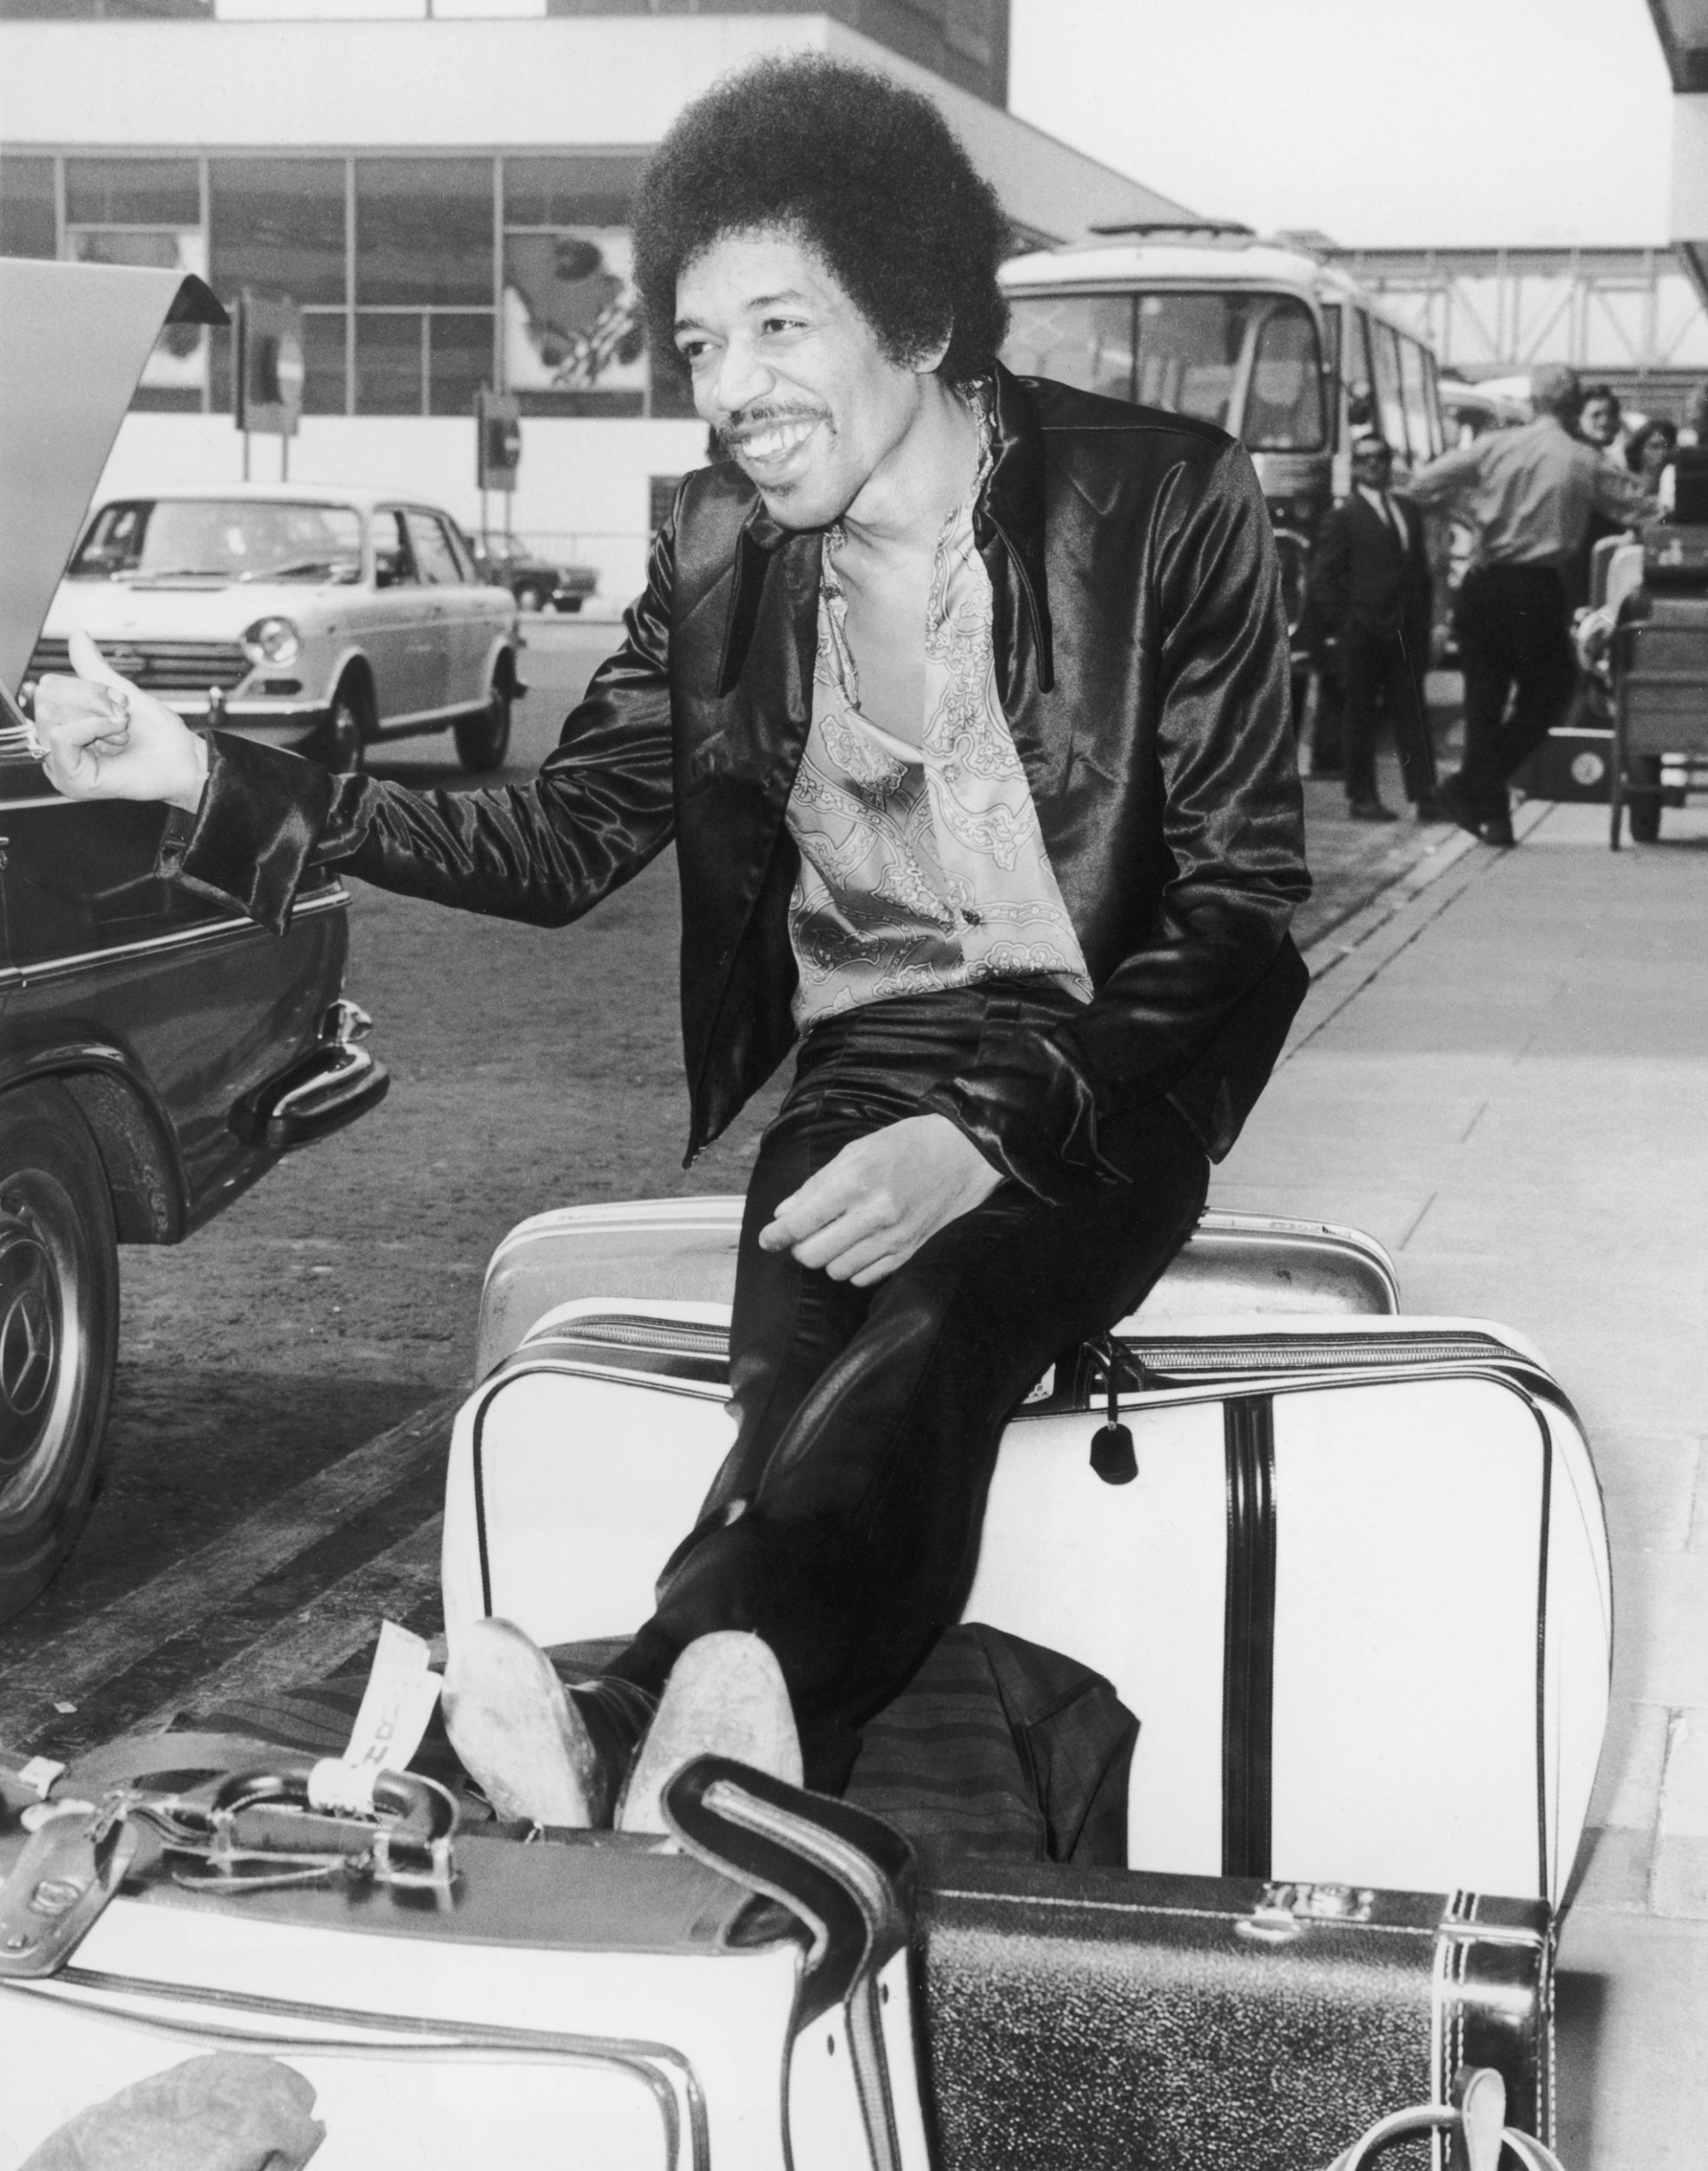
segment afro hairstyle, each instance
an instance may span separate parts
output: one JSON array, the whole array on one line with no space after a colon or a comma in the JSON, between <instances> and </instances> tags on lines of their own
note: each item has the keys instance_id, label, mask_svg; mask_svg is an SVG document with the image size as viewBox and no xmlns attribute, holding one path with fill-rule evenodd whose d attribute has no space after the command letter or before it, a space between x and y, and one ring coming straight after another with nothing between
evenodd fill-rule
<instances>
[{"instance_id":1,"label":"afro hairstyle","mask_svg":"<svg viewBox=\"0 0 1708 2171\"><path fill-rule=\"evenodd\" d=\"M997 266L1011 248L1010 228L992 188L980 177L933 101L876 72L815 55L768 57L720 82L685 109L659 143L643 175L633 216L636 274L655 354L673 355L677 281L684 267L722 235L776 228L791 231L819 257L871 326L887 360L906 368L947 338L940 374L958 384L989 373L1007 325L1007 306L997 283Z\"/></svg>"}]
</instances>

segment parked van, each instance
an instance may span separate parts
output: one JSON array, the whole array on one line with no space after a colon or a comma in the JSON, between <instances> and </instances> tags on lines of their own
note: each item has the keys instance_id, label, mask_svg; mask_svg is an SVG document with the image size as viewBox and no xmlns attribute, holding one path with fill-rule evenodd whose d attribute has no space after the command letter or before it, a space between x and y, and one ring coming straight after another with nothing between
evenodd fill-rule
<instances>
[{"instance_id":1,"label":"parked van","mask_svg":"<svg viewBox=\"0 0 1708 2171\"><path fill-rule=\"evenodd\" d=\"M1012 320L1002 358L1012 370L1208 420L1239 437L1250 452L1273 518L1295 650L1296 692L1301 693L1311 661L1304 609L1314 540L1323 511L1350 488L1350 439L1362 429L1375 426L1394 449L1396 483L1447 447L1434 353L1343 272L1302 250L1259 241L1244 228L1209 226L1124 228L1097 246L1017 257L1002 268Z\"/></svg>"}]
</instances>

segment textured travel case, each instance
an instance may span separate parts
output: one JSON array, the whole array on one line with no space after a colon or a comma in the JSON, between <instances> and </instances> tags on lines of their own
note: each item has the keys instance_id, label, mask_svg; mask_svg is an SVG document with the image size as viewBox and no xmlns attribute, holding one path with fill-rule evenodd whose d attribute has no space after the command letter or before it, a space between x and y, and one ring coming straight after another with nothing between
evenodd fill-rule
<instances>
[{"instance_id":1,"label":"textured travel case","mask_svg":"<svg viewBox=\"0 0 1708 2171\"><path fill-rule=\"evenodd\" d=\"M1494 2069L1506 2082L1508 2124L1547 2141L1552 2125L1550 1910L1540 1902L1112 1871L979 1868L925 1897L918 1932L938 2171L1323 2171L1365 2127L1405 2106L1449 2101L1455 2075L1467 2066ZM1418 2171L1431 2162L1431 2143L1420 2140L1386 2152L1382 2162Z\"/></svg>"}]
</instances>

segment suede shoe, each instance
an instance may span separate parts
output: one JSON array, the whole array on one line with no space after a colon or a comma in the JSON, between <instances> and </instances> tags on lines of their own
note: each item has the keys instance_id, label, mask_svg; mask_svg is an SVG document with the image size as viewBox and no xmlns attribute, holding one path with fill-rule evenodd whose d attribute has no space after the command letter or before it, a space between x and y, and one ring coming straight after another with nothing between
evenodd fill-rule
<instances>
[{"instance_id":1,"label":"suede shoe","mask_svg":"<svg viewBox=\"0 0 1708 2171\"><path fill-rule=\"evenodd\" d=\"M1499 848L1512 848L1516 841L1509 809L1502 809L1484 818L1478 826L1476 833L1483 843Z\"/></svg>"},{"instance_id":2,"label":"suede shoe","mask_svg":"<svg viewBox=\"0 0 1708 2171\"><path fill-rule=\"evenodd\" d=\"M616 1818L618 1831L668 1834L661 1796L676 1772L697 1756L712 1753L749 1765L795 1786L803 1783L802 1757L787 1687L775 1656L760 1636L738 1631L719 1631L700 1636L685 1647L671 1673L652 1726L633 1765Z\"/></svg>"},{"instance_id":3,"label":"suede shoe","mask_svg":"<svg viewBox=\"0 0 1708 2171\"><path fill-rule=\"evenodd\" d=\"M634 1752L652 1715L655 1699L627 1681L603 1676L566 1687L546 1656L515 1623L489 1617L461 1629L450 1648L442 1699L446 1732L453 1749L500 1818L577 1829L607 1827Z\"/></svg>"}]
</instances>

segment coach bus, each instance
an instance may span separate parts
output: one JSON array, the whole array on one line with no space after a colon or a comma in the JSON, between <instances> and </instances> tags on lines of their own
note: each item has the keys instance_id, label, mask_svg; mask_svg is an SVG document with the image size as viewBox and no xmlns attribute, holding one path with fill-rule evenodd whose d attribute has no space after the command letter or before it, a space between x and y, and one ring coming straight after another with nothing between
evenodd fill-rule
<instances>
[{"instance_id":1,"label":"coach bus","mask_svg":"<svg viewBox=\"0 0 1708 2171\"><path fill-rule=\"evenodd\" d=\"M1097 393L1204 419L1239 437L1250 451L1274 522L1294 646L1296 696L1302 696L1311 658L1304 609L1314 539L1324 510L1350 488L1350 440L1362 428L1376 427L1393 448L1396 483L1448 444L1434 354L1410 330L1342 271L1303 251L1258 241L1242 228L1124 228L1097 246L1015 257L1002 268L1012 317L1003 359L1017 373L1050 377Z\"/></svg>"}]
</instances>

